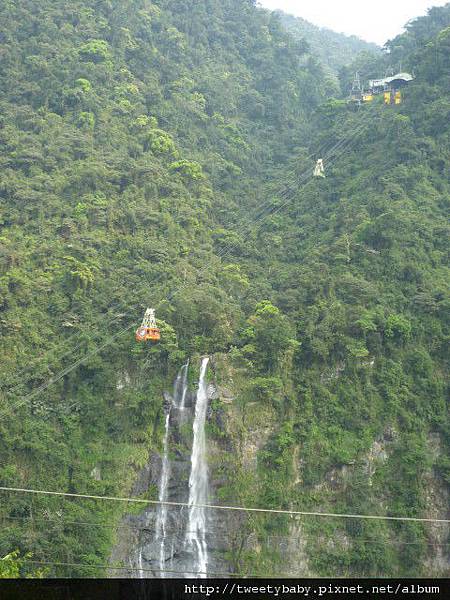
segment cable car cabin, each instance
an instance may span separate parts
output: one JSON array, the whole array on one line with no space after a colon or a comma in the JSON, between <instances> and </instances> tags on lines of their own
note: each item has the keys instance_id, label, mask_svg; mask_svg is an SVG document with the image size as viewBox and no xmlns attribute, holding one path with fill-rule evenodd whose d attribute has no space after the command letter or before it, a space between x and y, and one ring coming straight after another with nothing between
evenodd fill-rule
<instances>
[{"instance_id":1,"label":"cable car cabin","mask_svg":"<svg viewBox=\"0 0 450 600\"><path fill-rule=\"evenodd\" d=\"M315 177L319 177L324 178L325 176L323 159L318 159L315 166L313 173L314 178Z\"/></svg>"},{"instance_id":2,"label":"cable car cabin","mask_svg":"<svg viewBox=\"0 0 450 600\"><path fill-rule=\"evenodd\" d=\"M135 336L137 342L150 341L156 343L161 339L161 334L160 330L157 326L155 314L155 309L147 308L140 326L137 330Z\"/></svg>"},{"instance_id":3,"label":"cable car cabin","mask_svg":"<svg viewBox=\"0 0 450 600\"><path fill-rule=\"evenodd\" d=\"M136 332L136 340L139 342L146 341L150 341L155 342L159 341L161 337L160 330L157 328L150 328L140 327Z\"/></svg>"},{"instance_id":4,"label":"cable car cabin","mask_svg":"<svg viewBox=\"0 0 450 600\"><path fill-rule=\"evenodd\" d=\"M400 90L393 90L391 91L385 91L384 94L384 103L387 105L398 105L402 103L402 94Z\"/></svg>"}]
</instances>

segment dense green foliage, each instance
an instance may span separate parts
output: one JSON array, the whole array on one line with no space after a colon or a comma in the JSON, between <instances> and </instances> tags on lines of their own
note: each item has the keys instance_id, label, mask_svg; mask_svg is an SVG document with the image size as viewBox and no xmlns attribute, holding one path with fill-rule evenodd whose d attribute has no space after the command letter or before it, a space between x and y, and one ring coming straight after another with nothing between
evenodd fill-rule
<instances>
[{"instance_id":1,"label":"dense green foliage","mask_svg":"<svg viewBox=\"0 0 450 600\"><path fill-rule=\"evenodd\" d=\"M338 101L328 101L317 112L316 130L319 141L338 139L345 131L363 130L341 156L328 162L326 180L304 185L281 214L267 220L259 234L258 276L270 273L270 299L295 324L297 347L293 356L286 354L284 371L277 358L264 398L276 408L272 437L261 453L260 472L254 486L259 489L258 503L302 508L319 506L344 512L420 516L446 510L445 494L440 504L430 507L430 476L442 486L449 481L448 461L449 429L446 387L449 303L448 226L450 139L449 63L450 7L431 11L428 39L421 37L427 19L411 23L407 32L389 44L400 48L403 39L416 39L414 55L403 55L403 64L416 72L416 79L404 93L404 104L394 109L382 106L381 99L355 113ZM304 527L311 535L310 557L313 570L322 574L384 575L429 573L425 565L432 533L418 526L371 523L327 524L306 521ZM245 345L234 353L236 369L257 369L261 358L248 365L248 351ZM247 390L249 403L262 388L259 376ZM381 458L373 456L375 439L382 447ZM273 384L277 374L282 380L278 394ZM389 58L381 57L377 68L381 71ZM433 449L432 438L440 439L440 450ZM444 28L435 35L435 17ZM340 483L327 486L330 477ZM270 521L263 532L272 531ZM254 491L246 501L255 501ZM256 267L248 260L248 270Z\"/></svg>"},{"instance_id":2,"label":"dense green foliage","mask_svg":"<svg viewBox=\"0 0 450 600\"><path fill-rule=\"evenodd\" d=\"M30 553L23 558L19 556L19 552L15 551L5 556L0 559L0 579L13 579L20 578L22 570L28 566L23 562L33 557ZM46 571L42 569L37 569L39 570L30 573L29 578L41 578L46 575Z\"/></svg>"},{"instance_id":3,"label":"dense green foliage","mask_svg":"<svg viewBox=\"0 0 450 600\"><path fill-rule=\"evenodd\" d=\"M225 353L241 381L237 406L246 414L267 414L272 433L259 456L257 474L240 476L236 456L223 466L230 475L222 496L263 506L321 506L346 511L423 515L427 472L448 478L448 424L444 401L448 315L445 212L449 196L449 19L424 39L411 24L406 35L415 37L414 64L417 76L398 109L380 105L355 113L340 102L326 99L336 90L304 42L288 36L278 18L246 0L42 0L4 1L0 8L2 69L0 73L0 314L2 366L0 441L0 485L111 495L129 493L136 471L145 464L150 449L159 447L162 392L184 359L196 353ZM123 506L97 501L80 502L2 493L0 554L17 549L41 559L104 565ZM420 528L358 523L344 532L355 542L346 550L320 543L320 535L334 537L343 524L306 523L313 569L320 574L417 574L425 560L427 532ZM331 147L354 131L360 133L327 167L327 179L297 185L298 174L313 167L308 152ZM156 347L137 346L132 334L146 305L157 306L164 341ZM387 426L394 430L391 454L370 479L363 458ZM318 487L331 469L356 462L345 486L319 494ZM277 571L277 557L248 555L235 567ZM443 451L433 457L428 442L429 433L439 434ZM281 209L264 220L253 221L265 203ZM93 575L93 568L58 569L57 575ZM259 531L283 530L280 523L267 519ZM301 456L300 480L293 460ZM36 570L22 562L21 574ZM103 522L110 527L79 526Z\"/></svg>"},{"instance_id":4,"label":"dense green foliage","mask_svg":"<svg viewBox=\"0 0 450 600\"><path fill-rule=\"evenodd\" d=\"M426 80L439 70L442 77L446 77L446 71L442 69L441 61L430 52L433 48L439 54L445 53L445 43L439 50L436 46L440 46L439 37L449 25L450 11L450 4L448 3L444 6L431 8L426 16L420 17L411 21L405 25L405 33L393 39L386 41L384 54L380 56L363 50L352 62L342 66L339 72L339 78L343 92L348 93L353 78L356 71L360 74L362 82L366 83L368 79L375 79L383 77L387 74L392 74L406 70L412 73L416 73L416 69L420 69L422 77ZM428 61L424 60L424 51L428 56Z\"/></svg>"}]
</instances>

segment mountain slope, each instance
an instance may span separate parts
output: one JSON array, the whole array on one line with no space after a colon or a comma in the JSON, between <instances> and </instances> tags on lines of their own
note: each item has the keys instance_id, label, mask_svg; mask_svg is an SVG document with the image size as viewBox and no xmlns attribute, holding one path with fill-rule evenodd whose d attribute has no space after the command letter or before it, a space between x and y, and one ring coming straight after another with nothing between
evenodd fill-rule
<instances>
[{"instance_id":1,"label":"mountain slope","mask_svg":"<svg viewBox=\"0 0 450 600\"><path fill-rule=\"evenodd\" d=\"M359 72L362 81L366 86L368 80L384 77L386 73L396 73L403 70L415 73L417 68L423 63L423 52L428 43L434 45L435 38L448 26L450 11L450 2L441 7L434 7L429 10L426 16L422 16L412 20L405 25L405 32L392 40L388 40L385 45L385 50L382 55L375 56L362 53L353 61L342 67L339 73L339 78L342 90L345 95L350 91L355 72ZM435 70L428 59L427 71L429 75Z\"/></svg>"},{"instance_id":2,"label":"mountain slope","mask_svg":"<svg viewBox=\"0 0 450 600\"><path fill-rule=\"evenodd\" d=\"M255 422L269 419L271 434L260 450L257 473L241 502L334 512L425 517L448 514L448 464L449 426L446 401L448 381L448 282L449 118L448 82L450 30L446 27L416 50L414 61L417 77L404 94L404 105L386 108L379 96L372 105L354 113L342 102L330 101L317 110L316 143L327 147L354 131L353 140L336 159L325 161L327 178L300 186L282 212L267 220L257 237L258 259L247 263L247 270L260 276L270 272L268 297L296 327L296 349L279 346L276 356L268 352L277 342L269 343L254 329L264 313L257 309L231 362L245 383L243 398L248 404L258 396L263 407L253 416L246 435L249 446ZM281 533L310 539L306 552L314 574L368 576L445 574L449 567L448 527L434 529L413 523L315 521L310 519L296 526L278 522ZM281 572L287 556L279 551L278 562L271 573ZM270 520L259 531L261 538L274 532ZM262 558L253 555L253 569ZM273 416L262 417L269 406ZM232 494L240 493L241 479ZM415 35L414 23L406 36ZM402 35L392 43L401 45Z\"/></svg>"},{"instance_id":3,"label":"mountain slope","mask_svg":"<svg viewBox=\"0 0 450 600\"><path fill-rule=\"evenodd\" d=\"M343 102L326 99L334 89L302 43L287 34L277 18L246 0L124 0L117 2L22 1L2 3L1 71L0 294L2 369L0 440L0 485L107 495L129 495L138 472L148 466L148 456L161 448L163 397L184 360L211 353L217 387L231 388L233 400L212 402L208 425L213 492L219 500L253 506L389 515L436 516L446 510L449 430L445 405L448 329L446 210L449 196L448 21L423 43L417 42L414 61L417 76L400 107L374 106L354 114ZM448 534L416 523L267 519L238 519L229 525L240 533L226 557L231 570L276 575L287 562L286 546L264 543L277 535L303 539L289 566L321 575L408 575L442 571ZM89 566L49 568L51 576L102 575L125 507L98 501L69 501L2 493L0 552L33 552L36 560L84 563ZM147 305L157 306L163 342L155 347L137 346L132 333ZM305 180L320 152L325 151L326 180ZM152 484L134 493L157 497ZM35 569L24 562L22 575Z\"/></svg>"},{"instance_id":4,"label":"mountain slope","mask_svg":"<svg viewBox=\"0 0 450 600\"><path fill-rule=\"evenodd\" d=\"M359 53L370 53L374 55L380 55L380 48L375 44L367 42L355 36L349 36L324 28L319 27L300 17L296 17L279 11L275 11L284 27L295 39L305 39L310 48L311 53L327 68L327 72L336 76L339 72L341 68L346 66L352 62Z\"/></svg>"},{"instance_id":5,"label":"mountain slope","mask_svg":"<svg viewBox=\"0 0 450 600\"><path fill-rule=\"evenodd\" d=\"M309 65L300 66L301 49L283 30L277 20L246 1L186 2L135 0L116 2L79 1L33 2L2 2L1 73L1 286L0 290L2 371L1 482L6 485L113 494L128 493L136 470L145 464L149 451L159 444L162 390L188 354L226 349L242 318L242 308L226 291L245 279L230 259L222 264L215 256L232 235L221 226L259 203L259 192L269 164L285 160L307 130L310 112L324 96L324 86ZM4 498L1 512L7 523L0 536L0 551L8 552L11 547L43 557L76 557L76 562L104 563L114 536L114 528L97 530L60 524L60 514L68 521L117 523L119 506L66 503L12 495ZM156 307L164 336L158 348L136 346L132 333L148 303ZM59 571L64 574L92 574L92 568ZM42 530L47 517L53 525Z\"/></svg>"}]
</instances>

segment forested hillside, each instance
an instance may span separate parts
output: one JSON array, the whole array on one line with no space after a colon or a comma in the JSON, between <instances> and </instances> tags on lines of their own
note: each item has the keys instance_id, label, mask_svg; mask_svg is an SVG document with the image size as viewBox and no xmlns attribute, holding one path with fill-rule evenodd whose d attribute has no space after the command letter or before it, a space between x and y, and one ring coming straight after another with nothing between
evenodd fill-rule
<instances>
[{"instance_id":1,"label":"forested hillside","mask_svg":"<svg viewBox=\"0 0 450 600\"><path fill-rule=\"evenodd\" d=\"M325 66L327 73L337 75L341 68L348 66L360 53L371 54L379 58L381 53L379 47L375 44L366 42L355 36L350 36L317 26L300 17L296 17L281 11L276 11L280 18L281 22L289 33L296 39L302 39L306 40L311 50L311 54Z\"/></svg>"},{"instance_id":2,"label":"forested hillside","mask_svg":"<svg viewBox=\"0 0 450 600\"><path fill-rule=\"evenodd\" d=\"M406 69L415 74L416 67L423 64L424 58L423 54L426 47L428 55L426 69L429 78L434 73L438 71L445 77L445 70L443 71L440 56L443 48L439 51L440 45L438 36L448 27L449 19L449 3L444 6L431 8L427 14L411 21L405 25L405 33L385 43L385 52L381 55L370 55L366 52L362 52L351 62L341 68L339 72L339 77L343 93L348 93L355 73L359 72L362 81L382 77L387 73L394 73ZM437 52L435 60L431 59L430 50L432 46Z\"/></svg>"},{"instance_id":3,"label":"forested hillside","mask_svg":"<svg viewBox=\"0 0 450 600\"><path fill-rule=\"evenodd\" d=\"M277 16L256 7L252 0L41 0L2 1L0 44L0 352L0 486L43 489L126 497L151 453L161 449L163 398L181 364L202 354L214 355L214 378L233 392L234 404L214 403L207 434L220 459L215 496L238 505L435 518L447 511L449 425L445 402L448 334L448 252L450 5L414 23L390 45L391 55L417 74L399 108L375 103L356 112L331 94L338 94L304 40L291 38ZM16 550L41 562L75 563L87 566L46 566L51 576L101 576L110 555L125 506L101 501L72 501L0 491L0 556ZM304 541L308 574L401 575L443 573L448 567L448 528L382 521L321 521L309 519L294 527ZM230 568L241 573L278 574L287 556L255 543L226 554ZM163 339L157 346L137 345L133 333L146 306L156 306ZM294 535L290 523L269 519L239 523L247 536ZM326 179L305 178L324 151ZM21 564L21 575L37 571L31 559ZM251 446L256 456L251 468L243 455ZM381 57L375 69L383 70L389 58ZM156 497L151 486L143 495Z\"/></svg>"}]
</instances>

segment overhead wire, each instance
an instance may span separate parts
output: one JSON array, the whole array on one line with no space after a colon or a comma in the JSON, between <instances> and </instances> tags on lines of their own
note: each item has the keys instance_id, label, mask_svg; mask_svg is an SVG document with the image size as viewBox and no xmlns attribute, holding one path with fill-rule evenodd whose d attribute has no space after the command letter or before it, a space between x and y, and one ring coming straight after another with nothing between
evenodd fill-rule
<instances>
[{"instance_id":1,"label":"overhead wire","mask_svg":"<svg viewBox=\"0 0 450 600\"><path fill-rule=\"evenodd\" d=\"M270 212L266 213L266 212L261 215L257 217L253 223L254 224L259 221L266 218L268 216L272 216L276 214L286 206L290 202L291 198L285 193L284 195L280 194L280 198L286 200L281 204L274 207ZM360 130L358 130L348 137L353 138L359 134ZM335 149L332 154L328 156L329 155L324 155L324 159L329 159L336 151ZM312 175L311 178L307 178L310 180L305 184L304 188L313 180ZM339 145L339 149L342 150L342 149ZM332 159L336 161L336 158ZM347 144L349 141L347 139Z\"/></svg>"},{"instance_id":2,"label":"overhead wire","mask_svg":"<svg viewBox=\"0 0 450 600\"><path fill-rule=\"evenodd\" d=\"M121 308L130 311L142 306L142 302L139 302L133 305L127 305L125 301L120 301L107 308L107 312L99 316L99 318L85 325L92 327L98 325L108 318L108 322L113 322L127 315L123 313L113 316L111 319L111 312ZM35 359L20 370L14 373L14 378L19 378L21 374L31 366L39 362L49 355L52 352L56 352L57 348L49 348L46 352ZM90 336L88 332L83 330L78 332L73 336L71 336L69 341L73 341L73 339L78 337L83 336L89 340L93 340L94 336ZM86 339L83 339L78 345L70 349L58 358L61 359L71 354L85 343ZM3 380L0 384L0 386L4 385L5 381ZM21 385L19 384L12 389L15 389ZM6 382L9 383L10 379ZM99 333L101 336L101 330Z\"/></svg>"},{"instance_id":3,"label":"overhead wire","mask_svg":"<svg viewBox=\"0 0 450 600\"><path fill-rule=\"evenodd\" d=\"M53 377L49 379L35 390L12 405L8 405L7 409L10 411L19 408L31 400L37 395L54 383L58 381L81 364L87 359L95 355L126 331L134 327L134 323L131 323L117 332L109 338L100 346L95 347L92 351L67 367ZM8 411L0 411L0 417L8 414ZM70 407L66 407L66 411L72 407L78 404L78 402L74 402Z\"/></svg>"},{"instance_id":4,"label":"overhead wire","mask_svg":"<svg viewBox=\"0 0 450 600\"><path fill-rule=\"evenodd\" d=\"M332 145L330 149L325 152L322 156L326 159L332 158L333 162L344 152L336 152L341 149L341 145L347 145L365 129L368 128L364 120L359 126L352 131L350 135L345 136ZM267 216L271 216L270 210L273 201L269 198L258 207L264 209L258 214L254 215L247 221L242 223L240 227L233 231L233 233L239 233L243 231L250 225L254 224ZM296 185L304 181L313 179L312 167L307 167L304 172L298 175L293 171L291 172L294 176ZM216 258L221 258L229 253L229 249L235 246L235 243L231 242L225 247L225 252L220 252L213 256ZM291 190L278 191L277 195L280 199L284 199L288 193L298 192L298 187ZM313 157L317 152L310 154L305 160Z\"/></svg>"},{"instance_id":5,"label":"overhead wire","mask_svg":"<svg viewBox=\"0 0 450 600\"><path fill-rule=\"evenodd\" d=\"M314 511L306 511L283 509L248 507L243 507L228 505L202 504L203 503L193 504L187 502L163 501L129 497L105 496L89 494L83 494L71 492L65 492L14 487L0 486L0 491L63 497L128 503L156 505L178 507L212 509L227 511L236 511L252 513L280 514L294 516L308 516L350 519L415 522L424 523L435 523L450 524L450 518L436 518L381 515L372 515L345 513L338 513Z\"/></svg>"},{"instance_id":6,"label":"overhead wire","mask_svg":"<svg viewBox=\"0 0 450 600\"><path fill-rule=\"evenodd\" d=\"M324 152L322 151L312 153L303 160L311 159L315 155L319 155L326 159L330 159L343 144L349 142L362 132L366 127L364 122L349 135L339 140ZM312 170L309 166L303 173L299 175L293 171L291 173L291 177L288 181L288 183L297 184L301 182L307 175L311 175L312 179ZM289 193L294 192L298 192L298 188L294 189L288 189L277 193L276 195L281 198L285 197ZM258 208L263 209L260 214L265 213L265 208L271 204L271 200L269 199ZM248 225L253 223L253 217L248 222L244 222L243 226L239 229L245 229ZM258 219L260 215L256 215L256 219Z\"/></svg>"},{"instance_id":7,"label":"overhead wire","mask_svg":"<svg viewBox=\"0 0 450 600\"><path fill-rule=\"evenodd\" d=\"M169 573L182 576L185 578L188 574L192 575L221 576L229 578L238 577L257 577L256 575L227 573L223 572L190 571L190 570L181 571L169 569L153 569L128 566L115 566L103 564L98 564L94 565L86 563L70 562L63 562L35 560L24 558L22 562L39 565L48 566L73 567L84 567L92 569L102 569L114 571L136 572L161 573Z\"/></svg>"},{"instance_id":8,"label":"overhead wire","mask_svg":"<svg viewBox=\"0 0 450 600\"><path fill-rule=\"evenodd\" d=\"M47 566L72 567L82 567L92 569L99 569L113 571L148 573L158 573L162 574L165 573L175 575L180 575L180 579L186 579L187 575L214 577L223 577L228 579L237 578L243 579L248 578L255 579L263 577L267 579L267 575L245 572L235 573L237 572L199 571L193 571L189 570L181 571L170 569L154 569L129 566L115 566L103 564L99 564L93 565L85 563L73 562L63 562L36 560L25 558L21 562L32 564ZM275 578L291 578L299 575L292 570L291 572L277 573ZM145 580L147 578L132 578L136 582Z\"/></svg>"},{"instance_id":9,"label":"overhead wire","mask_svg":"<svg viewBox=\"0 0 450 600\"><path fill-rule=\"evenodd\" d=\"M242 223L237 229L233 230L233 233L238 234L242 233L249 225L253 225L271 214L269 210L272 206L272 200L269 198L259 206L260 212L259 214L251 215L249 220ZM360 126L347 137L345 137L332 146L330 156L334 155L334 147L344 142L347 142L359 134L365 127L364 121ZM297 185L302 182L313 178L312 172L312 168L308 167L301 175L294 174L296 178L295 181ZM229 255L231 249L237 245L233 242L230 242L219 252L214 255L214 259L220 259ZM277 195L282 199L286 196L288 192L298 191L298 187L294 190L287 190L279 192ZM179 286L181 287L174 291L177 292L186 286ZM315 153L311 153L307 158L308 159L312 157ZM199 272L201 274L206 268ZM169 295L173 296L173 292ZM328 153L324 155L327 157Z\"/></svg>"},{"instance_id":10,"label":"overhead wire","mask_svg":"<svg viewBox=\"0 0 450 600\"><path fill-rule=\"evenodd\" d=\"M54 376L50 378L40 386L12 405L8 405L6 411L0 411L0 418L8 414L11 410L13 411L27 403L47 388L61 379L89 358L99 353L100 351L108 346L123 333L132 328L136 324L132 323L126 326L108 338L102 344L97 346L91 351L67 367L63 369Z\"/></svg>"},{"instance_id":11,"label":"overhead wire","mask_svg":"<svg viewBox=\"0 0 450 600\"><path fill-rule=\"evenodd\" d=\"M68 527L97 527L110 529L116 531L121 529L148 533L157 531L157 528L144 525L139 526L121 523L117 525L106 523L83 521L71 521L59 519L28 517L0 516L0 521L26 521L31 524L38 523L52 523L57 526ZM267 534L263 535L259 533L249 532L245 534L249 537L255 535L259 542L264 541L268 543L274 540L303 540L305 537L293 535ZM445 547L450 546L450 542L445 543L437 542L426 542L418 541L412 542L397 539L393 540L382 540L382 543L397 545L421 545L437 547ZM215 539L227 539L233 537L233 533L227 533L215 530L205 530L206 535L213 535ZM178 529L170 528L165 528L165 534L184 535L188 533L197 533L197 531L193 531L182 528ZM374 538L357 538L352 541L359 543L374 543Z\"/></svg>"},{"instance_id":12,"label":"overhead wire","mask_svg":"<svg viewBox=\"0 0 450 600\"><path fill-rule=\"evenodd\" d=\"M97 347L79 360L76 361L53 376L49 378L37 388L28 394L19 401L11 405L8 405L8 410L15 410L24 404L29 401L70 372L80 364L92 356L96 354L113 341L122 333L134 326L134 322L132 324L125 327L109 338L104 343ZM156 306L157 308L168 298L172 298L177 293L187 286L182 286L175 291L169 294L168 297L161 300ZM221 256L220 255L216 257L220 260ZM0 411L0 416L2 416L2 411Z\"/></svg>"},{"instance_id":13,"label":"overhead wire","mask_svg":"<svg viewBox=\"0 0 450 600\"><path fill-rule=\"evenodd\" d=\"M75 408L80 406L80 402L81 401L77 400L71 404L64 406L63 410L58 412L67 414L70 413L71 409ZM150 363L149 359L142 364L137 372L137 375L140 376L146 367L150 364ZM50 417L50 414L46 414L48 415L43 415L42 418L44 420Z\"/></svg>"},{"instance_id":14,"label":"overhead wire","mask_svg":"<svg viewBox=\"0 0 450 600\"><path fill-rule=\"evenodd\" d=\"M207 505L199 505L197 507L232 510L240 510L248 512L267 512L280 514L318 516L322 517L327 516L346 518L371 519L395 520L400 521L414 521L440 523L448 523L450 520L446 519L428 519L409 517L397 517L374 515L361 515L311 512L299 511L290 511L274 509L260 509L239 507ZM103 344L83 358L77 361L65 369L56 376L49 379L46 385L40 386L24 398L21 404L31 399L49 386L60 379L66 374L72 370L89 357L97 353L107 346L123 332L127 331L132 326L127 326L110 338ZM350 142L350 136L349 139L338 142L330 152L328 159L339 150L343 150ZM265 210L258 217L255 222L259 221L269 215L272 216L281 210L288 202L284 202L281 206L277 206L270 212L264 215ZM214 257L219 260L229 252L221 252ZM187 504L181 503L163 503L173 506L187 506ZM181 287L169 295L170 298L185 286ZM95 497L82 495L76 495L76 497ZM137 501L137 499L126 499L126 501ZM155 501L144 501L147 503L158 503ZM251 225L251 220L243 226ZM300 180L304 179L304 174L301 175ZM160 304L166 299L162 299L159 304ZM156 572L153 568L150 572ZM7 488L0 488L5 491ZM109 565L104 568L111 568ZM107 499L105 496L101 499ZM21 490L26 491L30 492L30 490ZM53 492L44 492L47 493L55 493ZM94 498L100 499L99 496ZM33 493L37 493L34 489ZM10 488L11 492L14 489Z\"/></svg>"},{"instance_id":15,"label":"overhead wire","mask_svg":"<svg viewBox=\"0 0 450 600\"><path fill-rule=\"evenodd\" d=\"M8 407L14 410L30 400L66 375L88 358L96 354L113 341L122 333L129 329L134 325L131 325L124 328L114 335L110 337L108 342L102 344L97 348L72 364L65 368L42 384L35 390L13 405ZM289 197L285 202L280 205L270 212L266 209L252 221L252 219L240 227L245 229L250 224L254 225L263 220L268 216L272 216L277 213L289 203ZM157 304L156 308L160 307L162 303L172 298L189 284L185 283L170 293ZM334 147L355 138L364 128L364 121L359 128L356 128L348 138L336 143ZM229 254L231 250L236 244L230 242L225 251L215 254L214 258L220 260ZM309 180L306 184L306 179L312 180L313 177L309 168L300 177L307 187ZM197 274L197 278L208 269L205 267ZM334 156L333 161L337 159L338 155ZM286 194L280 194L280 196L286 196ZM340 148L342 154L344 150ZM337 150L333 150L333 155L336 151ZM323 156L327 157L327 154Z\"/></svg>"},{"instance_id":16,"label":"overhead wire","mask_svg":"<svg viewBox=\"0 0 450 600\"><path fill-rule=\"evenodd\" d=\"M21 407L50 386L58 381L92 356L94 356L103 349L108 346L123 333L132 328L135 324L131 323L109 338L102 344L93 349L93 350L79 359L50 378L36 389L31 392L13 405L8 405L7 410L13 411ZM174 295L178 293L189 284L184 284L168 295L167 297L160 300L156 307L158 309L165 300L172 299ZM269 214L272 216L280 211L290 202L289 197L285 202L277 207ZM267 214L260 216L254 223L262 220L266 218ZM3 416L0 410L0 417ZM4 410L3 414L8 414ZM219 260L222 257L218 256Z\"/></svg>"},{"instance_id":17,"label":"overhead wire","mask_svg":"<svg viewBox=\"0 0 450 600\"><path fill-rule=\"evenodd\" d=\"M89 323L89 326L97 325L106 318L111 322L111 316L110 315L111 311L122 307L128 310L133 310L142 304L138 303L133 306L124 306L125 302L121 301L112 306L108 307L108 312L101 316L92 323ZM304 160L312 159L314 155L322 155L324 152L326 157L341 144L347 139L344 137L339 140L327 150L327 142L320 148L303 159ZM32 365L39 363L51 353L55 352L56 348L49 348L46 352L29 363L20 371L14 373L14 378L19 378L24 371L28 371ZM59 357L59 360L71 354L81 347L86 340L84 340L69 350ZM70 337L70 342L76 337L84 335L89 341L95 338L85 331L81 331ZM242 223L239 229L232 231L237 234L251 224L251 220ZM23 384L23 380L7 393L12 393ZM299 183L299 177L300 179L311 170L308 168L305 172L295 180L295 183ZM258 207L263 210L265 204L270 203L270 199ZM115 321L123 315L116 315L112 320ZM220 259L221 254L219 253L214 256ZM4 379L0 384L2 386L6 385ZM11 380L7 380L6 383L8 386ZM360 124L360 128L364 126L364 122ZM291 175L297 175L292 170ZM294 179L289 182L294 183Z\"/></svg>"},{"instance_id":18,"label":"overhead wire","mask_svg":"<svg viewBox=\"0 0 450 600\"><path fill-rule=\"evenodd\" d=\"M84 344L86 340L92 341L96 336L88 333L84 331L80 331L69 339L72 341L74 337L82 336L86 337L74 347L69 349L63 354L58 356L59 361L72 354ZM23 375L23 373L44 359L56 349L50 348L43 354L42 354L33 361L32 361L25 367L19 371L14 373L14 379L20 379ZM6 391L7 394L12 394L25 383L22 381ZM123 317L120 315L116 315L115 317L107 319L110 322L114 322ZM3 380L0 385L9 385L11 380ZM99 322L108 316L106 315L99 320ZM94 323L89 323L90 326L97 324L95 321ZM101 331L96 333L101 335Z\"/></svg>"}]
</instances>

